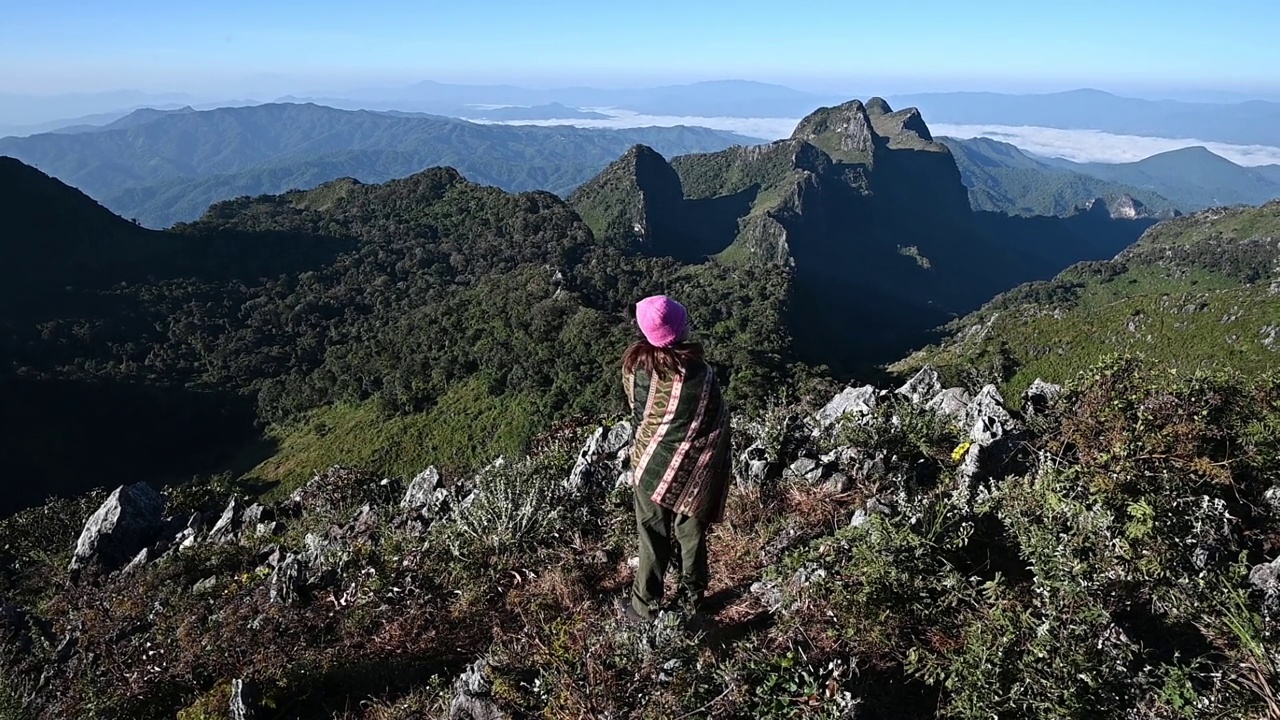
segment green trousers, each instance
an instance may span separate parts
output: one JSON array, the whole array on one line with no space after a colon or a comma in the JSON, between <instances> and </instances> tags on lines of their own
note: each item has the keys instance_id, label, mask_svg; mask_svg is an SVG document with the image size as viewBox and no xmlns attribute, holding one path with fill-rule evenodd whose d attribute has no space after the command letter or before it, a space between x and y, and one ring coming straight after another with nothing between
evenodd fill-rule
<instances>
[{"instance_id":1,"label":"green trousers","mask_svg":"<svg viewBox=\"0 0 1280 720\"><path fill-rule=\"evenodd\" d=\"M639 539L639 565L632 588L632 604L638 614L647 619L655 617L660 607L664 592L664 578L669 564L674 560L679 571L678 598L689 609L698 609L708 585L708 569L707 524L702 519L678 514L653 502L639 487L633 492Z\"/></svg>"}]
</instances>

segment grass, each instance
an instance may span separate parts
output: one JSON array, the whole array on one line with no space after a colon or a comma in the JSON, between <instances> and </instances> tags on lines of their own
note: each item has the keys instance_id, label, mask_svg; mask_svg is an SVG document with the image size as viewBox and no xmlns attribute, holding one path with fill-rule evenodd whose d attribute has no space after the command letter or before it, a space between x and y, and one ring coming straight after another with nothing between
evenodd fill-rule
<instances>
[{"instance_id":1,"label":"grass","mask_svg":"<svg viewBox=\"0 0 1280 720\"><path fill-rule=\"evenodd\" d=\"M997 353L1010 355L1012 372L997 378L1008 396L1017 397L1036 377L1061 384L1111 354L1141 355L1154 365L1185 375L1202 370L1231 369L1254 375L1280 363L1280 344L1264 344L1267 328L1280 323L1280 295L1273 290L1280 268L1280 203L1259 208L1205 213L1157 225L1114 262L1083 264L1070 269L1051 282L1026 285L997 298L980 311L947 327L951 337L894 365L892 369L907 374L929 363L955 378L973 367L988 364Z\"/></svg>"},{"instance_id":2,"label":"grass","mask_svg":"<svg viewBox=\"0 0 1280 720\"><path fill-rule=\"evenodd\" d=\"M432 464L453 473L483 465L501 455L518 455L537 431L531 398L489 394L481 380L475 379L451 389L430 412L413 415L388 417L374 402L326 407L311 412L294 424L270 428L269 434L277 447L274 455L249 472L247 477L277 484L271 496L284 497L316 473L335 465L356 467L387 476L412 476Z\"/></svg>"}]
</instances>

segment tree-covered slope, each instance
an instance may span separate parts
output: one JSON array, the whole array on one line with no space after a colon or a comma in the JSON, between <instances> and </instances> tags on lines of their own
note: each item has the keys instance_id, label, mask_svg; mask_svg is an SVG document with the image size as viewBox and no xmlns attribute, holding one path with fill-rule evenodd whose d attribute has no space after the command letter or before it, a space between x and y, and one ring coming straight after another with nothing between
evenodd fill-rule
<instances>
[{"instance_id":1,"label":"tree-covered slope","mask_svg":"<svg viewBox=\"0 0 1280 720\"><path fill-rule=\"evenodd\" d=\"M969 193L970 203L974 210L1031 216L1066 216L1095 198L1114 198L1125 195L1138 198L1151 214L1165 215L1178 208L1156 192L1098 178L1049 163L1026 154L1013 145L985 138L962 139L940 138L952 152Z\"/></svg>"},{"instance_id":2,"label":"tree-covered slope","mask_svg":"<svg viewBox=\"0 0 1280 720\"><path fill-rule=\"evenodd\" d=\"M1077 264L1050 281L1030 283L1003 294L973 314L950 325L946 341L919 352L897 366L904 371L928 363L959 373L974 368L1010 384L1014 391L1039 377L1054 381L1066 380L1110 353L1142 354L1157 366L1184 374L1205 368L1226 368L1258 373L1280 363L1280 201L1260 207L1211 210L1157 224L1133 246L1110 261Z\"/></svg>"},{"instance_id":3,"label":"tree-covered slope","mask_svg":"<svg viewBox=\"0 0 1280 720\"><path fill-rule=\"evenodd\" d=\"M454 166L472 181L518 191L540 189L564 193L583 182L636 143L645 143L671 154L711 151L752 140L729 133L688 127L599 130L562 127L483 125L442 117L339 110L312 104L274 104L190 112L153 114L142 121L89 133L40 135L0 139L0 155L11 155L90 194L119 214L155 228L195 219L212 201L311 187L324 181L349 176L368 182L380 182L438 166Z\"/></svg>"},{"instance_id":4,"label":"tree-covered slope","mask_svg":"<svg viewBox=\"0 0 1280 720\"><path fill-rule=\"evenodd\" d=\"M0 317L0 381L4 382L6 420L25 427L13 461L43 482L23 485L39 495L124 474L170 481L238 462L241 471L273 454L274 435L245 455L262 422L288 426L324 406L338 412L373 410L382 419L343 439L348 453L365 446L379 467L397 467L406 452L448 466L469 466L494 450L517 451L537 430L575 414L604 412L619 403L616 358L633 335L625 314L637 297L666 290L688 299L733 397L746 401L777 383L791 356L782 317L790 287L781 268L734 271L719 266L691 267L598 242L570 207L550 193L512 194L468 182L452 169L435 169L381 185L339 180L311 190L218 203L199 221L164 233L145 231L109 214L77 192L14 161L13 188L49 186L41 201L14 206L7 220L17 227L37 227L47 216L71 218L77 208L95 212L93 223L49 224L36 234L6 237L14 274L36 269L46 247L110 248L104 228L151 242L124 266L106 265L84 275L33 275L29 284L54 301L7 305ZM429 414L441 407L430 441L408 434L386 443L382 427L396 417ZM275 463L269 480L295 481L313 470L308 456ZM145 453L139 447L157 427L181 428L185 442ZM498 402L505 408L500 426L491 425L487 408Z\"/></svg>"}]
</instances>

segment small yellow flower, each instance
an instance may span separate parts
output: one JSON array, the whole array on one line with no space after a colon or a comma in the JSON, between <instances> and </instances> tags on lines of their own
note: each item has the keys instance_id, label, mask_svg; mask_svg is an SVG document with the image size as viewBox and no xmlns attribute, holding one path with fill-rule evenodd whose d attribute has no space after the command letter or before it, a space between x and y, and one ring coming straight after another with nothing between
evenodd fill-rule
<instances>
[{"instance_id":1,"label":"small yellow flower","mask_svg":"<svg viewBox=\"0 0 1280 720\"><path fill-rule=\"evenodd\" d=\"M973 444L971 441L964 441L953 450L951 457L952 461L957 463L961 461Z\"/></svg>"}]
</instances>

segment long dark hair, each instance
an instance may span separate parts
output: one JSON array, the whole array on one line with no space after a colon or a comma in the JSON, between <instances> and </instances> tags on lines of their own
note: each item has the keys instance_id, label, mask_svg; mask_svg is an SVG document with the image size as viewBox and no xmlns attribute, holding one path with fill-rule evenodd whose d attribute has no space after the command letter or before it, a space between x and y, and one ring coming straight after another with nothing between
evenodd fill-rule
<instances>
[{"instance_id":1,"label":"long dark hair","mask_svg":"<svg viewBox=\"0 0 1280 720\"><path fill-rule=\"evenodd\" d=\"M631 373L638 369L643 370L654 376L666 378L682 375L693 365L703 361L704 357L703 345L695 342L683 342L664 348L653 345L642 338L630 346L624 354L622 363L624 372Z\"/></svg>"}]
</instances>

